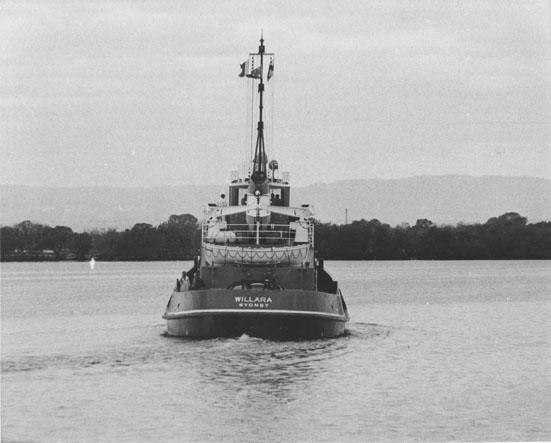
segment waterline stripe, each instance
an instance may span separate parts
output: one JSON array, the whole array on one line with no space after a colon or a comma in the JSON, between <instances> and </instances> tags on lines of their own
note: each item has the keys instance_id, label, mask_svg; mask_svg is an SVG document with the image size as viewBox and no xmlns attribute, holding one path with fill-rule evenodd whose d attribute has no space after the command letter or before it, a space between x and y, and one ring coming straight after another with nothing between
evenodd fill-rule
<instances>
[{"instance_id":1,"label":"waterline stripe","mask_svg":"<svg viewBox=\"0 0 551 443\"><path fill-rule=\"evenodd\" d=\"M346 321L346 316L344 315L314 311L279 310L267 309L196 309L198 310L180 311L178 312L164 313L163 318L168 320L208 315L241 314L279 315L295 316L314 317L331 319L341 321Z\"/></svg>"}]
</instances>

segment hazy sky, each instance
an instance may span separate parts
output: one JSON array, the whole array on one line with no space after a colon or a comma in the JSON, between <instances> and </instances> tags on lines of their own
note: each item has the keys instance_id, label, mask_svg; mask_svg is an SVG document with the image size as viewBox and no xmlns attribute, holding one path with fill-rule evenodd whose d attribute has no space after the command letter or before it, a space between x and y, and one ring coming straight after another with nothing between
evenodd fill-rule
<instances>
[{"instance_id":1,"label":"hazy sky","mask_svg":"<svg viewBox=\"0 0 551 443\"><path fill-rule=\"evenodd\" d=\"M395 178L422 174L525 175L551 178L551 83L550 8L548 0L400 1L181 1L95 1L0 1L0 103L1 183L58 186L106 185L138 186L224 183L249 147L250 132L247 123L247 81L238 77L240 63L257 48L262 28L268 52L275 52L275 74L266 95L269 127L267 142L269 158L275 157L297 185L353 178Z\"/></svg>"}]
</instances>

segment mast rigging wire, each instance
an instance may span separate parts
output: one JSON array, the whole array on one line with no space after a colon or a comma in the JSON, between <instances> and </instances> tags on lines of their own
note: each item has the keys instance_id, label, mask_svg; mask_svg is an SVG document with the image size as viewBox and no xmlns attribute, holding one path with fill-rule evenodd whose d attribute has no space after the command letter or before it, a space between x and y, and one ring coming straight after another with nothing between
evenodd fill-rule
<instances>
[{"instance_id":1,"label":"mast rigging wire","mask_svg":"<svg viewBox=\"0 0 551 443\"><path fill-rule=\"evenodd\" d=\"M250 147L249 166L249 170L254 156L253 150L254 142L254 117L255 95L255 84L254 79L250 79L249 81L251 85L251 108L250 131Z\"/></svg>"},{"instance_id":2,"label":"mast rigging wire","mask_svg":"<svg viewBox=\"0 0 551 443\"><path fill-rule=\"evenodd\" d=\"M248 86L247 82L244 82L244 96L245 100L244 101L246 105L245 117L245 121L243 129L242 137L242 141L240 151L240 160L241 162L245 161L246 157L246 146L248 138L248 130L249 114L248 116L249 111L248 98L249 97L248 90ZM239 168L242 169L242 164Z\"/></svg>"},{"instance_id":3,"label":"mast rigging wire","mask_svg":"<svg viewBox=\"0 0 551 443\"><path fill-rule=\"evenodd\" d=\"M270 112L270 116L271 124L270 122L271 130L271 158L275 160L275 141L274 118L274 105L275 87L275 83L272 76L271 83L271 95L270 102L271 100L270 108L271 108Z\"/></svg>"}]
</instances>

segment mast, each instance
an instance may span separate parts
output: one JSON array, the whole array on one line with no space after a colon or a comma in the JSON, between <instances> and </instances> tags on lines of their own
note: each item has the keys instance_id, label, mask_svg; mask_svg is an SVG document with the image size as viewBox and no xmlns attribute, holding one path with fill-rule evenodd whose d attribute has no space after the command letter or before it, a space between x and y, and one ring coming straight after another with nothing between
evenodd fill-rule
<instances>
[{"instance_id":1,"label":"mast","mask_svg":"<svg viewBox=\"0 0 551 443\"><path fill-rule=\"evenodd\" d=\"M263 95L264 91L263 72L263 59L265 52L263 34L261 34L260 44L258 51L258 55L260 55L260 72L258 89L259 97L259 119L257 127L257 137L253 165L253 170L251 176L252 181L249 186L249 192L253 193L258 190L262 194L268 193L267 166L267 158L265 150L263 112Z\"/></svg>"}]
</instances>

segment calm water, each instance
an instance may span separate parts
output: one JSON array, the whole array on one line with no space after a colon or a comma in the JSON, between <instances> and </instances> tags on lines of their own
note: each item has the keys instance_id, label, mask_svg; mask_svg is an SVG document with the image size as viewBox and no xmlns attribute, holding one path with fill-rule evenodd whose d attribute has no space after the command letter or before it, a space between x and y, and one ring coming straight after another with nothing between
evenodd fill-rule
<instances>
[{"instance_id":1,"label":"calm water","mask_svg":"<svg viewBox=\"0 0 551 443\"><path fill-rule=\"evenodd\" d=\"M2 440L76 441L197 440L259 441L472 440L551 440L551 358L549 349L551 325L551 262L327 262L327 269L339 280L352 317L347 337L329 340L278 343L251 338L194 341L164 337L165 324L161 317L176 277L189 263L97 263L93 272L86 263L2 264L1 302L2 314Z\"/></svg>"}]
</instances>

